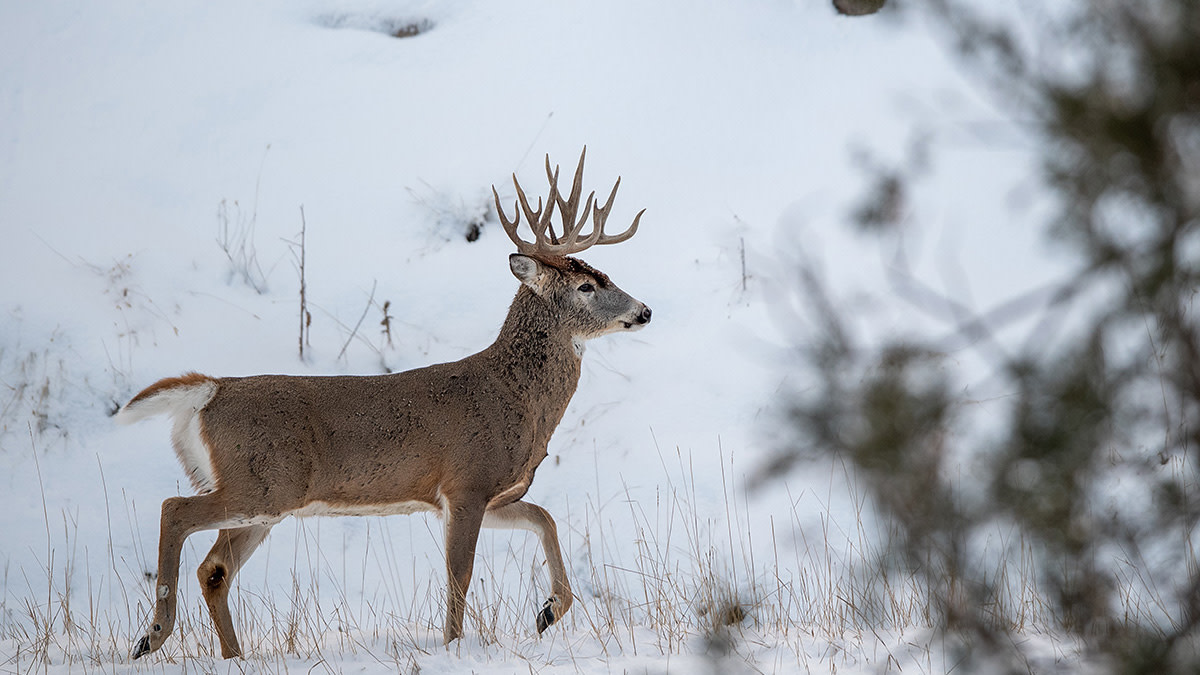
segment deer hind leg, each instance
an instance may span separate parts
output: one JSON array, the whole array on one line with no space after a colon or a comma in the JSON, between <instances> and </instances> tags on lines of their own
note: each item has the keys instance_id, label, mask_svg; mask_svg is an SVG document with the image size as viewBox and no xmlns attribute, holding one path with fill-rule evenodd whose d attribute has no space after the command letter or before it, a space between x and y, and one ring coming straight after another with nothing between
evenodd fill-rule
<instances>
[{"instance_id":1,"label":"deer hind leg","mask_svg":"<svg viewBox=\"0 0 1200 675\"><path fill-rule=\"evenodd\" d=\"M525 529L538 535L549 568L551 580L551 596L544 603L536 618L537 631L539 635L564 615L573 603L573 597L560 550L555 522L546 510L530 502L518 501L488 511L484 516L483 527L499 529Z\"/></svg>"},{"instance_id":2,"label":"deer hind leg","mask_svg":"<svg viewBox=\"0 0 1200 675\"><path fill-rule=\"evenodd\" d=\"M227 518L225 502L218 492L191 497L175 497L166 499L162 504L155 608L153 621L146 635L137 642L131 655L135 659L159 649L173 630L176 616L177 587L180 555L182 545L187 536L197 531L216 527Z\"/></svg>"},{"instance_id":3,"label":"deer hind leg","mask_svg":"<svg viewBox=\"0 0 1200 675\"><path fill-rule=\"evenodd\" d=\"M198 569L198 576L203 594L220 643L223 658L231 658L243 655L237 639L227 599L232 580L242 565L263 541L271 530L272 525L253 525L242 528L220 530L216 542Z\"/></svg>"},{"instance_id":4,"label":"deer hind leg","mask_svg":"<svg viewBox=\"0 0 1200 675\"><path fill-rule=\"evenodd\" d=\"M471 578L476 546L486 507L485 503L473 503L459 504L447 503L445 507L446 533L446 553L448 581L444 640L446 644L462 636L466 594Z\"/></svg>"}]
</instances>

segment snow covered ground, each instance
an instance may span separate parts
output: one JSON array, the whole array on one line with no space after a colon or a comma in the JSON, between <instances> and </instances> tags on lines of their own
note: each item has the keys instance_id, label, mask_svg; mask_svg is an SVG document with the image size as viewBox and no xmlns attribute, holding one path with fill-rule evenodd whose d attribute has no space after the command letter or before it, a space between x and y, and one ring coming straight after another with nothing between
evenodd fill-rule
<instances>
[{"instance_id":1,"label":"snow covered ground","mask_svg":"<svg viewBox=\"0 0 1200 675\"><path fill-rule=\"evenodd\" d=\"M776 446L788 392L804 386L788 358L791 325L778 314L799 252L817 263L875 331L906 331L921 320L909 306L879 302L888 253L844 231L848 213L866 183L856 151L898 161L919 129L935 140L940 157L915 208L931 227L909 246L913 269L952 296L981 308L1054 274L1029 232L1012 224L1013 195L1032 190L1029 148L1017 140L987 142L971 130L996 119L979 93L965 84L921 22L839 18L821 1L637 2L304 0L299 2L59 0L0 4L0 397L0 672L231 669L218 658L193 571L215 535L194 534L183 555L182 621L162 651L130 664L127 652L148 621L160 501L189 489L170 449L167 420L117 428L108 417L118 405L157 378L194 370L222 376L261 373L379 373L461 358L492 342L516 287L505 260L512 247L491 214L491 185L511 204L513 171L531 192L543 191L543 156L569 168L587 144L587 188L603 192L623 177L611 221L619 226L647 208L636 238L581 255L655 310L648 330L593 341L585 358L583 379L528 497L555 514L580 604L540 640L532 625L547 583L536 541L523 533L484 533L464 641L440 646L443 580L440 525L432 517L352 518L283 522L238 577L234 606L251 669L386 672L807 672L946 672L956 653L923 623L918 606L879 621L855 614L852 560L871 544L869 516L839 470L800 471L751 494L745 482ZM305 360L298 358L298 244L302 223L311 332ZM1070 659L1072 648L1042 637L1047 660ZM716 614L735 605L747 615L726 632Z\"/></svg>"}]
</instances>

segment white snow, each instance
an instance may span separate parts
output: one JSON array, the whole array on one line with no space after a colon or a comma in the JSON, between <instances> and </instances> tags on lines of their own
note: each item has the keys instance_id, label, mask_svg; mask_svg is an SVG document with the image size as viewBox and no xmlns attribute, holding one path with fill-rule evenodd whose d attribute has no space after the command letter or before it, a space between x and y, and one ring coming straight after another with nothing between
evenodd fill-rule
<instances>
[{"instance_id":1,"label":"white snow","mask_svg":"<svg viewBox=\"0 0 1200 675\"><path fill-rule=\"evenodd\" d=\"M440 645L444 577L440 526L432 516L285 520L240 574L232 605L252 667L264 670L483 672L877 672L895 663L922 673L951 667L949 648L914 614L911 624L882 630L827 614L871 523L840 468L811 467L753 494L744 483L776 446L789 392L805 387L788 356L794 327L777 301L791 282L789 265L801 252L819 264L871 331L903 332L929 321L903 302L882 302L891 252L845 231L846 216L867 183L854 151L900 159L918 127L942 150L915 208L928 226L906 243L913 270L948 295L981 309L1052 277L1056 266L1039 256L1032 218L1013 217L1012 190L1036 193L1030 149L1021 139L993 143L971 135L972 124L998 120L919 22L839 18L824 1L644 2L302 0L298 2L58 0L0 3L0 577L0 636L2 669L27 670L34 653L49 655L48 672L128 670L128 651L150 618L160 501L191 490L171 451L166 419L120 428L108 416L145 385L193 370L216 376L262 373L377 373L461 358L491 343L517 286L505 261L512 246L491 217L474 244L463 237L465 223L490 212L492 184L511 205L513 171L531 191L541 191L545 153L567 173L587 145L586 187L603 195L622 176L611 221L617 229L646 207L636 238L581 255L655 310L647 330L589 342L582 381L528 496L554 514L579 602L539 640L532 621L548 590L536 537L519 532L484 533L465 639L446 649ZM223 667L193 574L215 534L199 533L188 540L181 571L181 621L162 651L137 662L137 668ZM729 655L706 643L697 589L737 595L750 609ZM302 207L311 331L305 362L298 359L298 246ZM425 31L396 39L381 31L412 25ZM290 625L301 646L279 657ZM41 616L52 647L36 652ZM1044 637L1052 660L1072 650ZM389 300L390 342L380 323Z\"/></svg>"}]
</instances>

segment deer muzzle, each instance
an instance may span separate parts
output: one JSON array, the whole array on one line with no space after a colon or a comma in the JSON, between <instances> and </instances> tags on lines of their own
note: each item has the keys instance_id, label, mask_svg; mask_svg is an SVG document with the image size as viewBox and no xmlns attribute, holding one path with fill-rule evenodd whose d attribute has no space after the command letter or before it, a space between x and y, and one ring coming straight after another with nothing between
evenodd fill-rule
<instances>
[{"instance_id":1,"label":"deer muzzle","mask_svg":"<svg viewBox=\"0 0 1200 675\"><path fill-rule=\"evenodd\" d=\"M652 312L649 307L642 305L640 311L636 311L632 316L627 319L620 322L624 329L629 330L638 330L645 326L651 319Z\"/></svg>"}]
</instances>

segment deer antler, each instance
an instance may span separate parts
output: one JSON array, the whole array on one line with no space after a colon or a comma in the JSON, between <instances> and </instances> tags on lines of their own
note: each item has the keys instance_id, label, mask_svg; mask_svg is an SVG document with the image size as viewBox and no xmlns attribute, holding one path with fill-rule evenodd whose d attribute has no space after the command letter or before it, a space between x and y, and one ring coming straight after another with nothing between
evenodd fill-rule
<instances>
[{"instance_id":1,"label":"deer antler","mask_svg":"<svg viewBox=\"0 0 1200 675\"><path fill-rule=\"evenodd\" d=\"M528 200L515 175L513 179L518 198L513 222L507 219L494 185L493 190L497 211L503 228L522 254L567 255L583 251L594 245L614 244L627 240L635 234L644 209L637 214L629 228L623 232L613 235L605 234L604 227L620 183L620 177L616 181L608 199L602 207L595 200L595 192L589 193L581 216L575 221L582 189L583 168L586 152L585 146L579 160L570 194L564 199L558 189L559 167L555 167L552 172L548 154L546 158L546 172L551 187L544 209L540 196L535 210L529 207ZM522 211L534 236L534 242L523 241L517 233ZM562 215L563 233L561 239L555 234L551 219L556 203ZM581 238L581 233L591 214L592 230Z\"/></svg>"}]
</instances>

